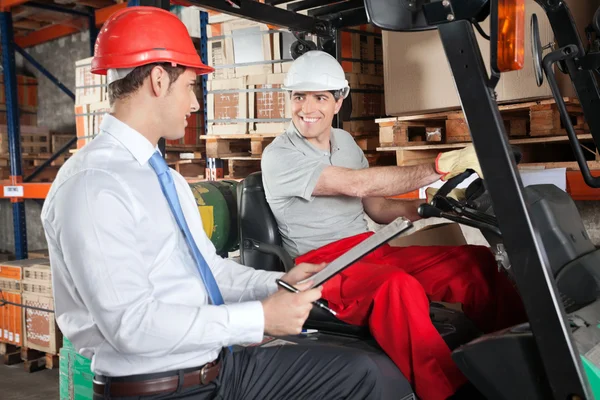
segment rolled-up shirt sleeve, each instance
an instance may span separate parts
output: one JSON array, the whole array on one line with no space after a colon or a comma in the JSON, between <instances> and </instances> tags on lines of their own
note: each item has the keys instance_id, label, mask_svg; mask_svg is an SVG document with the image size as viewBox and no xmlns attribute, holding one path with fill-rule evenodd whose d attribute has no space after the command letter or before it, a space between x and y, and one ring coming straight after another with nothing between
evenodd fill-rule
<instances>
[{"instance_id":1,"label":"rolled-up shirt sleeve","mask_svg":"<svg viewBox=\"0 0 600 400\"><path fill-rule=\"evenodd\" d=\"M153 294L153 287L149 279L149 267L142 256L137 238L140 233L136 228L139 215L128 187L113 176L101 171L88 171L67 181L64 189L56 193L54 213L44 223L49 239L49 245L59 249L80 296L106 340L121 353L157 357L168 354L196 351L202 348L211 349L236 344L261 341L264 332L264 317L262 304L258 301L217 306L208 304L200 306L168 303L159 300ZM236 298L244 297L236 293Z\"/></svg>"}]
</instances>

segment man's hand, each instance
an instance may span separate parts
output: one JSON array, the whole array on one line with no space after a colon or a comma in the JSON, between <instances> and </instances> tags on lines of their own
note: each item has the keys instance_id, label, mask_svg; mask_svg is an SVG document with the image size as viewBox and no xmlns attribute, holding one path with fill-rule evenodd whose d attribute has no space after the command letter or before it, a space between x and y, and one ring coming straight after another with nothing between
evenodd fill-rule
<instances>
[{"instance_id":1,"label":"man's hand","mask_svg":"<svg viewBox=\"0 0 600 400\"><path fill-rule=\"evenodd\" d=\"M312 276L316 273L322 270L327 265L326 263L316 264L301 263L293 268L287 273L280 278L280 279L289 284L293 285ZM283 289L280 288L280 290L285 290Z\"/></svg>"},{"instance_id":2,"label":"man's hand","mask_svg":"<svg viewBox=\"0 0 600 400\"><path fill-rule=\"evenodd\" d=\"M472 144L468 144L464 149L445 152L439 154L436 160L435 166L436 172L442 176L441 180L446 181L451 178L462 173L468 169L472 169L478 174L481 179L483 176L475 150Z\"/></svg>"},{"instance_id":3,"label":"man's hand","mask_svg":"<svg viewBox=\"0 0 600 400\"><path fill-rule=\"evenodd\" d=\"M265 321L264 330L266 334L274 336L280 336L300 334L303 326L313 306L312 302L318 300L321 296L322 287L307 290L313 283L309 281L301 285L294 286L302 293L294 293L287 291L279 291L262 301Z\"/></svg>"}]
</instances>

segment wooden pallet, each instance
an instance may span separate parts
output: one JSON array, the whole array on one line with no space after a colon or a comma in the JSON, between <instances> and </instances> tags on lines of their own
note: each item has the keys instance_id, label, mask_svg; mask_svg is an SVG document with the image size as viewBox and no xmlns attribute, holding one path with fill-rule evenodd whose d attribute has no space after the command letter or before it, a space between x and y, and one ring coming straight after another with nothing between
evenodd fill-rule
<instances>
[{"instance_id":1,"label":"wooden pallet","mask_svg":"<svg viewBox=\"0 0 600 400\"><path fill-rule=\"evenodd\" d=\"M470 132L462 111L457 110L443 112L381 119L375 120L379 125L380 147L387 147L430 144L435 143L452 143L471 142ZM500 105L499 109L502 116L507 134L512 138L530 137L562 136L567 134L561 122L560 115L554 99L518 103L514 104ZM568 112L577 134L589 133L589 128L585 122L582 110L578 100L571 98L564 98Z\"/></svg>"},{"instance_id":2,"label":"wooden pallet","mask_svg":"<svg viewBox=\"0 0 600 400\"><path fill-rule=\"evenodd\" d=\"M30 349L26 347L20 347L10 344L4 343L0 343L0 362L6 365L14 365L23 363L24 368L28 373L39 371L45 369L54 369L59 367L59 355L57 354L46 353L36 350Z\"/></svg>"},{"instance_id":3,"label":"wooden pallet","mask_svg":"<svg viewBox=\"0 0 600 400\"><path fill-rule=\"evenodd\" d=\"M53 133L51 137L51 152L54 153L58 151L59 150L77 135L71 134L59 134ZM72 149L76 148L76 142L69 147Z\"/></svg>"},{"instance_id":4,"label":"wooden pallet","mask_svg":"<svg viewBox=\"0 0 600 400\"><path fill-rule=\"evenodd\" d=\"M35 178L31 182L50 182L54 181L59 170L60 166L48 166ZM0 179L5 180L9 179L10 175L10 168L7 166L3 167L0 167ZM28 176L35 171L37 167L31 166L23 167L23 178Z\"/></svg>"},{"instance_id":5,"label":"wooden pallet","mask_svg":"<svg viewBox=\"0 0 600 400\"><path fill-rule=\"evenodd\" d=\"M355 141L360 148L364 151L372 151L376 150L379 146L379 138L376 136L359 136L354 138Z\"/></svg>"},{"instance_id":6,"label":"wooden pallet","mask_svg":"<svg viewBox=\"0 0 600 400\"><path fill-rule=\"evenodd\" d=\"M51 152L51 133L45 128L30 126L21 126L20 132L21 140L21 152L28 154L48 153ZM8 128L4 125L0 125L0 155L8 155L9 146L8 137Z\"/></svg>"},{"instance_id":7,"label":"wooden pallet","mask_svg":"<svg viewBox=\"0 0 600 400\"><path fill-rule=\"evenodd\" d=\"M20 347L16 346L12 344L4 343L0 343L0 362L6 365L13 365L18 364L22 362L21 357Z\"/></svg>"},{"instance_id":8,"label":"wooden pallet","mask_svg":"<svg viewBox=\"0 0 600 400\"><path fill-rule=\"evenodd\" d=\"M59 367L59 355L55 354L47 353L36 350L30 349L22 346L20 353L21 359L24 364L24 368L28 373L39 371L45 369L54 369Z\"/></svg>"},{"instance_id":9,"label":"wooden pallet","mask_svg":"<svg viewBox=\"0 0 600 400\"><path fill-rule=\"evenodd\" d=\"M574 156L567 136L553 136L551 137L543 137L510 139L509 143L519 148L522 153L522 158L521 165L535 165L540 166L549 163L562 163L566 162L571 163L574 161ZM416 165L435 161L435 159L439 153L463 148L470 143L447 143L445 144L432 144L410 145L387 147L379 147L377 150L381 152L395 152L396 158L396 165L401 166ZM600 160L598 152L594 145L592 135L590 134L580 134L578 137L584 149L584 153L589 161L595 161Z\"/></svg>"},{"instance_id":10,"label":"wooden pallet","mask_svg":"<svg viewBox=\"0 0 600 400\"><path fill-rule=\"evenodd\" d=\"M261 168L260 159L237 158L232 158L227 160L225 175L225 178L232 179L241 179L245 178L249 175L254 172L260 171Z\"/></svg>"},{"instance_id":11,"label":"wooden pallet","mask_svg":"<svg viewBox=\"0 0 600 400\"><path fill-rule=\"evenodd\" d=\"M50 153L28 154L21 154L22 166L25 167L35 168L41 165L49 159L53 155ZM69 152L60 156L49 165L58 167L62 166L66 160L70 156ZM0 167L10 167L10 161L8 155L0 155Z\"/></svg>"},{"instance_id":12,"label":"wooden pallet","mask_svg":"<svg viewBox=\"0 0 600 400\"><path fill-rule=\"evenodd\" d=\"M206 158L213 158L228 159L241 157L252 158L260 158L265 147L272 142L275 137L280 134L243 134L241 135L213 135L201 136L201 139L206 140Z\"/></svg>"}]
</instances>

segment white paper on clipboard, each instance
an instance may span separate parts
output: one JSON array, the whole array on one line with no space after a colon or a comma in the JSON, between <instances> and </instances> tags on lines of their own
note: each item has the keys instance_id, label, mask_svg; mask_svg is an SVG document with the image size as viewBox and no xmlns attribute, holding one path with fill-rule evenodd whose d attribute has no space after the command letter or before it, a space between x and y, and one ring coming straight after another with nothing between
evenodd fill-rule
<instances>
[{"instance_id":1,"label":"white paper on clipboard","mask_svg":"<svg viewBox=\"0 0 600 400\"><path fill-rule=\"evenodd\" d=\"M410 220L403 217L399 217L389 224L384 227L368 238L334 260L322 270L309 278L298 283L300 284L312 280L313 284L310 288L319 286L344 269L348 267L362 257L394 238L401 235L407 235L414 232L414 228Z\"/></svg>"}]
</instances>

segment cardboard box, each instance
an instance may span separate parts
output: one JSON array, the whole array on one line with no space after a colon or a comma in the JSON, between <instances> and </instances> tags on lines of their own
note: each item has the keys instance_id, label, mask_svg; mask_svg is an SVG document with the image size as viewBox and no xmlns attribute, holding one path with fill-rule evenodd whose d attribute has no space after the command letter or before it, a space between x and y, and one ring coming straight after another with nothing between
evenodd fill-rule
<instances>
[{"instance_id":1,"label":"cardboard box","mask_svg":"<svg viewBox=\"0 0 600 400\"><path fill-rule=\"evenodd\" d=\"M416 246L457 246L466 245L467 242L458 223L443 223L442 224L430 225L426 226L412 234L405 236L401 236L389 242L391 246L399 247Z\"/></svg>"},{"instance_id":2,"label":"cardboard box","mask_svg":"<svg viewBox=\"0 0 600 400\"><path fill-rule=\"evenodd\" d=\"M222 80L210 80L208 86L207 104L208 130L208 135L226 135L251 133L272 134L280 134L285 130L291 118L291 108L290 97L281 87L286 74L261 75L247 76L242 78Z\"/></svg>"},{"instance_id":3,"label":"cardboard box","mask_svg":"<svg viewBox=\"0 0 600 400\"><path fill-rule=\"evenodd\" d=\"M54 313L30 308L23 308L22 312L24 336L24 346L33 349L52 354L58 354L62 341L62 335L55 321ZM25 292L22 296L22 301L24 305L49 310L54 310L54 305L53 298L48 296Z\"/></svg>"},{"instance_id":4,"label":"cardboard box","mask_svg":"<svg viewBox=\"0 0 600 400\"><path fill-rule=\"evenodd\" d=\"M22 329L23 325L22 318L22 310L20 306L12 304L6 304L0 308L0 342L8 343L18 346L23 346L23 340ZM2 290L2 297L5 301L21 305L22 297L21 293Z\"/></svg>"},{"instance_id":5,"label":"cardboard box","mask_svg":"<svg viewBox=\"0 0 600 400\"><path fill-rule=\"evenodd\" d=\"M388 115L397 116L461 108L453 77L437 30L419 32L383 32L385 95L385 107ZM529 22L533 13L537 14L540 30L541 44L545 45L553 41L553 34L547 17L542 8L533 0L526 0L525 64L522 70L503 73L496 89L499 103L528 99L552 97L546 78L540 88L536 84L530 47L531 43L529 28ZM600 0L566 0L585 43L584 28L590 23L595 11L600 4ZM558 72L557 78L563 96L575 96L572 85L567 75ZM482 55L489 72L490 49L489 42L476 33ZM484 31L489 33L489 18L481 24Z\"/></svg>"},{"instance_id":6,"label":"cardboard box","mask_svg":"<svg viewBox=\"0 0 600 400\"><path fill-rule=\"evenodd\" d=\"M17 99L19 107L28 107L37 108L38 104L38 93L37 89L38 85L37 78L23 75L17 75ZM0 74L0 104L6 104L4 82L4 76Z\"/></svg>"},{"instance_id":7,"label":"cardboard box","mask_svg":"<svg viewBox=\"0 0 600 400\"><path fill-rule=\"evenodd\" d=\"M92 57L87 58L76 61L75 66L75 93L76 97L75 104L77 105L97 103L108 100L108 86L105 74L104 75L91 74L91 67Z\"/></svg>"}]
</instances>

